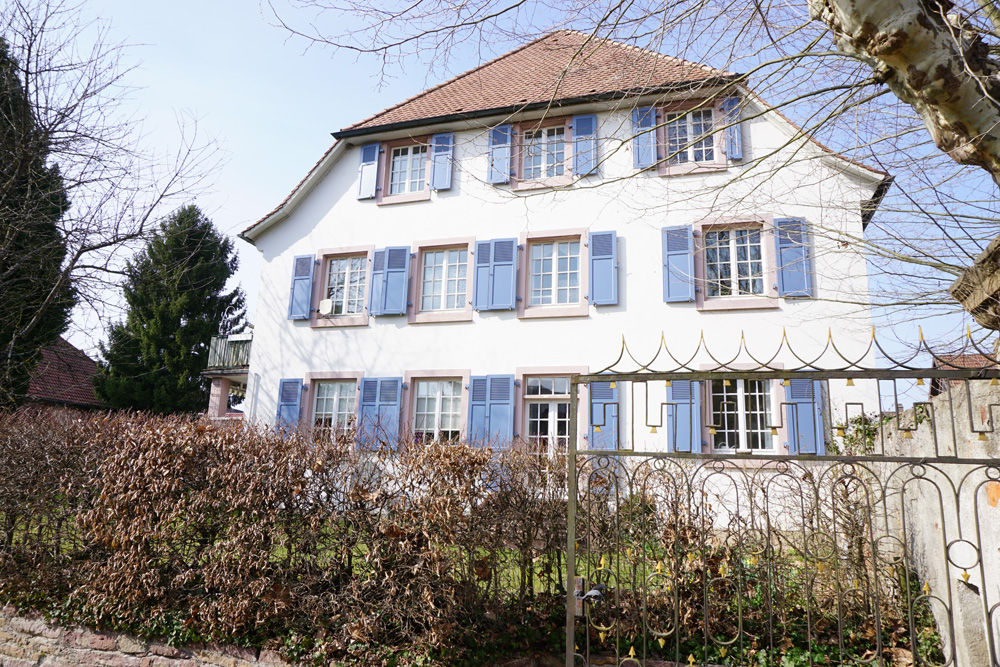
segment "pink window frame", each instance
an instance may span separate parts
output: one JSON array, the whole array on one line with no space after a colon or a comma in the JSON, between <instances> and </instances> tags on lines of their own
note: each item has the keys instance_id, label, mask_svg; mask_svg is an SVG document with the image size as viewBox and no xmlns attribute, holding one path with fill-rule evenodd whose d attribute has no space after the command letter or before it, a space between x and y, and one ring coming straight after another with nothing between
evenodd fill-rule
<instances>
[{"instance_id":1,"label":"pink window frame","mask_svg":"<svg viewBox=\"0 0 1000 667\"><path fill-rule=\"evenodd\" d=\"M367 326L369 322L369 309L368 296L370 288L372 256L374 245L367 245L325 249L318 250L316 257L319 262L318 280L314 280L310 310L310 326L314 328L333 328L363 326ZM328 279L329 265L329 260L342 257L357 256L364 255L366 259L366 275L364 305L362 313L358 315L348 315L324 317L320 317L317 310L320 301L324 298Z\"/></svg>"},{"instance_id":2,"label":"pink window frame","mask_svg":"<svg viewBox=\"0 0 1000 667\"><path fill-rule=\"evenodd\" d=\"M573 167L573 143L572 116L559 116L550 118L545 118L534 121L522 121L513 125L512 129L511 156L516 162L512 169L511 184L511 189L515 191L569 186L574 180ZM524 132L564 126L564 172L563 176L533 179L523 179L523 150L525 145Z\"/></svg>"},{"instance_id":3,"label":"pink window frame","mask_svg":"<svg viewBox=\"0 0 1000 667\"><path fill-rule=\"evenodd\" d=\"M779 309L773 218L770 214L752 216L712 218L693 224L694 233L695 259L696 308L701 311L723 311L757 309ZM705 258L705 232L759 228L761 232L761 246L763 269L764 294L759 296L744 295L711 297L706 296L707 284Z\"/></svg>"},{"instance_id":4,"label":"pink window frame","mask_svg":"<svg viewBox=\"0 0 1000 667\"><path fill-rule=\"evenodd\" d=\"M317 382L323 381L354 380L356 393L354 415L356 424L360 406L360 384L365 374L361 371L322 371L320 372L309 372L305 374L304 380L307 398L306 404L300 412L300 422L311 436L313 425L313 417L315 397L315 386Z\"/></svg>"},{"instance_id":5,"label":"pink window frame","mask_svg":"<svg viewBox=\"0 0 1000 667\"><path fill-rule=\"evenodd\" d=\"M693 99L668 103L657 108L658 117L656 130L657 152L662 157L658 160L657 171L660 176L671 176L725 170L728 166L725 143L725 132L718 130L723 124L722 100L719 99L708 105L704 99ZM669 160L667 133L667 113L681 113L711 108L713 121L712 139L715 159L711 161L693 162L670 165Z\"/></svg>"},{"instance_id":6,"label":"pink window frame","mask_svg":"<svg viewBox=\"0 0 1000 667\"><path fill-rule=\"evenodd\" d=\"M540 233L522 233L519 238L519 243L523 249L519 254L517 285L517 294L521 297L517 302L517 317L523 319L566 317L585 317L589 315L589 242L584 227ZM580 300L579 304L557 305L543 305L533 306L529 305L530 295L530 245L537 243L543 243L578 240L581 248L580 259Z\"/></svg>"},{"instance_id":7,"label":"pink window frame","mask_svg":"<svg viewBox=\"0 0 1000 667\"><path fill-rule=\"evenodd\" d=\"M411 270L409 279L408 300L412 305L408 310L408 324L471 321L473 317L472 293L474 288L474 251L475 237L458 237L449 239L440 239L418 242L415 261L411 262ZM425 252L463 247L467 249L467 268L465 309L437 311L421 311L422 267Z\"/></svg>"},{"instance_id":8,"label":"pink window frame","mask_svg":"<svg viewBox=\"0 0 1000 667\"><path fill-rule=\"evenodd\" d=\"M394 204L429 200L431 191L432 165L432 156L433 148L430 143L432 137L428 136L413 137L382 142L380 148L378 171L380 175L376 192L376 204ZM425 187L421 192L388 195L391 176L391 157L392 149L423 144L427 147L425 162Z\"/></svg>"},{"instance_id":9,"label":"pink window frame","mask_svg":"<svg viewBox=\"0 0 1000 667\"><path fill-rule=\"evenodd\" d=\"M411 440L414 434L413 423L415 416L415 382L422 380L442 380L446 379L459 380L462 393L459 424L460 440L467 439L468 419L469 387L471 375L470 369L439 369L437 370L424 370L408 371L404 372L403 389L402 412L400 426L400 433Z\"/></svg>"}]
</instances>

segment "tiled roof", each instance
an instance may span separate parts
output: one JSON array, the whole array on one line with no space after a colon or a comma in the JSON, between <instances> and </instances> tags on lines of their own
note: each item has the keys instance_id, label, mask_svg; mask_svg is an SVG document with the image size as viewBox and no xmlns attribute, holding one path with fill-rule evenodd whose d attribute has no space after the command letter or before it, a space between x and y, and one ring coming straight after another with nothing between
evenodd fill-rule
<instances>
[{"instance_id":1,"label":"tiled roof","mask_svg":"<svg viewBox=\"0 0 1000 667\"><path fill-rule=\"evenodd\" d=\"M675 86L728 76L726 72L647 50L569 30L560 30L546 35L523 46L346 128L337 134L462 114L474 115L479 112L590 97L598 98L616 93L633 95L664 90Z\"/></svg>"},{"instance_id":2,"label":"tiled roof","mask_svg":"<svg viewBox=\"0 0 1000 667\"><path fill-rule=\"evenodd\" d=\"M934 360L933 365L936 368L991 368L995 366L994 362L986 356L981 354L963 354L959 355L940 355Z\"/></svg>"},{"instance_id":3,"label":"tiled roof","mask_svg":"<svg viewBox=\"0 0 1000 667\"><path fill-rule=\"evenodd\" d=\"M97 364L85 354L62 338L58 338L57 342L42 350L42 358L35 368L29 385L28 400L81 407L104 407L94 394L93 378L97 371Z\"/></svg>"}]
</instances>

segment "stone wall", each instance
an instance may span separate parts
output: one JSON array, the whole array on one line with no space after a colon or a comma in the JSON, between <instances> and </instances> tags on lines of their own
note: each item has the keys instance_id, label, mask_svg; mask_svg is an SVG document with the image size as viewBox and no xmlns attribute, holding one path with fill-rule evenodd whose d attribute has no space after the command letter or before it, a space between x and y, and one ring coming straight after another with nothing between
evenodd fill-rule
<instances>
[{"instance_id":1,"label":"stone wall","mask_svg":"<svg viewBox=\"0 0 1000 667\"><path fill-rule=\"evenodd\" d=\"M10 607L0 610L0 667L66 667L89 666L124 667L250 667L255 665L276 667L289 664L273 651L235 647L199 644L176 648L155 642L150 642L119 633L94 632L81 628L64 628L47 624L41 617L20 616Z\"/></svg>"}]
</instances>

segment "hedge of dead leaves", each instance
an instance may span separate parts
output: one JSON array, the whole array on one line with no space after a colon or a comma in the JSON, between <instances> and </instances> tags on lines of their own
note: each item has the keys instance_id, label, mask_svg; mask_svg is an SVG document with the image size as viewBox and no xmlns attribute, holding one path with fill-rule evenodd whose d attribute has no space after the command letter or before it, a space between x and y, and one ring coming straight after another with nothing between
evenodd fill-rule
<instances>
[{"instance_id":1,"label":"hedge of dead leaves","mask_svg":"<svg viewBox=\"0 0 1000 667\"><path fill-rule=\"evenodd\" d=\"M176 642L208 639L276 647L295 659L400 664L432 658L444 664L478 663L493 655L558 645L563 621L562 554L565 538L565 479L558 461L519 451L496 453L460 445L359 452L347 441L326 443L183 418L118 415L55 422L22 412L0 415L0 601L40 609L68 621L167 637Z\"/></svg>"}]
</instances>

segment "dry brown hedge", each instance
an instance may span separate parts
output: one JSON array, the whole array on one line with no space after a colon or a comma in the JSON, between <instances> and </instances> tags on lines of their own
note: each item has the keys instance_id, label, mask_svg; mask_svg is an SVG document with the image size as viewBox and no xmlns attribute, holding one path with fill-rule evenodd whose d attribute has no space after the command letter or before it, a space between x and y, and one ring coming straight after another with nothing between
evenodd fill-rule
<instances>
[{"instance_id":1,"label":"dry brown hedge","mask_svg":"<svg viewBox=\"0 0 1000 667\"><path fill-rule=\"evenodd\" d=\"M478 663L491 655L560 646L562 632L565 523L564 462L517 451L492 452L467 446L405 446L396 451L357 452L350 442L314 443L300 437L182 418L123 414L73 419L22 411L0 414L0 601L37 609L65 620L165 637L174 641L213 639L280 648L292 657L406 664L425 655L445 664Z\"/></svg>"}]
</instances>

